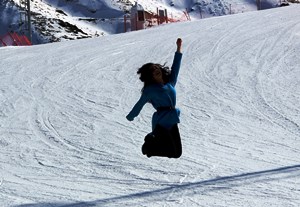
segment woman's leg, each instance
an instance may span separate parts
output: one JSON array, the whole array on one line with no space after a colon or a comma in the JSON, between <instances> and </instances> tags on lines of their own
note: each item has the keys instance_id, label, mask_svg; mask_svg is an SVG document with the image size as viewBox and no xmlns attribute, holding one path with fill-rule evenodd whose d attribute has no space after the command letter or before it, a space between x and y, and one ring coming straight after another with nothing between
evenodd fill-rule
<instances>
[{"instance_id":1,"label":"woman's leg","mask_svg":"<svg viewBox=\"0 0 300 207\"><path fill-rule=\"evenodd\" d=\"M153 156L157 156L173 158L178 158L181 156L182 152L181 140L178 127L176 123L175 125L173 125L171 129L167 129L159 125L155 128L154 132L151 133L146 136L144 145L142 147L142 152L143 154L148 156L149 157Z\"/></svg>"},{"instance_id":2,"label":"woman's leg","mask_svg":"<svg viewBox=\"0 0 300 207\"><path fill-rule=\"evenodd\" d=\"M171 135L175 150L174 155L171 157L175 158L179 158L182 154L182 148L181 139L179 131L178 126L176 123L171 129Z\"/></svg>"}]
</instances>

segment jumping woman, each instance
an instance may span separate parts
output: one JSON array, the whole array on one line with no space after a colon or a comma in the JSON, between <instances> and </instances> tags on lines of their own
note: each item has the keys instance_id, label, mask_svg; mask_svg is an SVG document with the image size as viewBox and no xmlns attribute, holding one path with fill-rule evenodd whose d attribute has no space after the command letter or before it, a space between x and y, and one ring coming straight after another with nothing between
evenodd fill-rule
<instances>
[{"instance_id":1,"label":"jumping woman","mask_svg":"<svg viewBox=\"0 0 300 207\"><path fill-rule=\"evenodd\" d=\"M181 51L182 41L179 37L176 42L177 48L172 64L171 71L167 66L154 63L148 63L139 68L137 72L140 76L140 79L144 84L140 98L126 117L129 121L133 121L134 117L138 116L143 107L147 103L151 103L156 110L152 117L152 132L145 137L145 142L142 148L142 153L148 157L155 156L174 158L179 158L182 153L182 149L181 140L178 128L180 110L174 106L176 106L176 94L175 85L176 85L181 63L182 55Z\"/></svg>"}]
</instances>

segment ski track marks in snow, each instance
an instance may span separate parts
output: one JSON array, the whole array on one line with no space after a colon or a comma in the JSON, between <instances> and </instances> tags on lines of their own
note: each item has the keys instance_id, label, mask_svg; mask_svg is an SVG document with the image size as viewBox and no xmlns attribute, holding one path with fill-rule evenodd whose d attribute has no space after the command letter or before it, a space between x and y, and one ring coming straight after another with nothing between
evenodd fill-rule
<instances>
[{"instance_id":1,"label":"ski track marks in snow","mask_svg":"<svg viewBox=\"0 0 300 207\"><path fill-rule=\"evenodd\" d=\"M260 87L264 85L263 79L265 74L271 73L274 68L274 64L266 67L265 64L268 65L276 60L280 60L280 57L283 56L286 51L281 51L281 53L276 52L274 55L274 51L279 51L275 49L277 44L282 44L291 45L294 43L288 41L288 36L295 26L300 27L299 23L294 24L286 26L282 30L282 32L278 33L274 38L270 38L266 39L259 49L255 59L258 63L256 71L250 79L255 80L254 84L252 84L252 88L249 84L247 90L255 94L249 97L256 98L255 103L255 108L272 122L274 122L279 126L299 137L300 135L300 126L296 123L281 113L269 104L264 95L264 89ZM282 43L283 40L286 43ZM264 57L263 59L260 57Z\"/></svg>"},{"instance_id":2,"label":"ski track marks in snow","mask_svg":"<svg viewBox=\"0 0 300 207\"><path fill-rule=\"evenodd\" d=\"M211 65L204 65L198 60L194 63L190 63L196 66L202 65L199 69L202 75L198 78L202 81L192 81L190 83L197 83L194 87L207 92L202 94L211 96L210 101L212 100L216 103L215 110L218 115L223 114L227 116L220 118L221 123L233 127L237 130L234 123L237 119L232 122L231 119L239 112L231 106L233 102L236 108L237 102L241 102L241 108L249 108L249 115L254 111L258 111L258 120L265 119L273 124L277 125L287 131L290 131L295 137L299 137L299 128L298 124L287 117L281 114L269 104L263 95L264 91L260 88L264 83L259 82L257 79L273 70L273 66L265 66L264 60L271 61L276 63L279 57L284 54L278 52L275 47L278 43L280 47L284 44L290 48L294 43L286 41L286 34L294 28L299 29L299 23L294 23L285 25L281 32L274 36L270 30L270 35L260 34L259 29L255 30L253 26L248 26L256 23L240 21L237 27L229 27L230 29L223 29L217 34L221 37L217 38L208 55L202 58L204 63L206 57L211 60L206 62ZM213 113L200 109L202 116L196 116L192 114L190 118L195 117L196 120L215 121ZM245 30L245 34L250 33L246 28L251 28L252 32L249 40L245 36L236 36L233 40L232 36L240 30ZM242 91L243 93L236 96L238 99L234 100L230 100L236 91ZM200 107L191 107L194 103L184 103L194 110ZM202 90L199 86L199 82L201 83L202 87L209 87ZM196 96L192 96L191 100L195 100ZM225 144L215 143L224 147ZM243 62L244 60L246 64L238 65ZM282 93L286 92L288 89L287 87ZM295 148L291 151L298 152ZM197 76L192 73L191 77ZM270 82L267 78L265 83ZM242 52L243 54L242 59L240 53ZM235 60L238 64L233 64ZM281 145L281 141L276 144ZM269 69L264 72L263 69ZM256 35L254 31L258 31ZM248 75L246 71L250 71ZM209 91L213 89L213 93ZM195 93L199 93L198 89ZM203 128L207 128L206 124ZM202 132L206 136L206 132ZM243 142L247 142L246 138ZM227 145L228 148L233 148ZM255 58L253 61L253 55Z\"/></svg>"},{"instance_id":3,"label":"ski track marks in snow","mask_svg":"<svg viewBox=\"0 0 300 207\"><path fill-rule=\"evenodd\" d=\"M298 56L300 24L294 18L299 19L299 7L276 10L207 19L196 22L165 25L159 28L95 39L19 48L1 48L0 76L0 133L1 161L0 170L0 198L4 206L28 207L55 206L294 206L300 205L299 154L299 73L298 67L300 61ZM177 86L178 98L177 106L182 109L180 128L183 146L183 156L179 159L145 158L140 152L144 137L151 129L152 107L146 104L140 116L128 123L125 117L140 96L141 84L135 71L146 62L171 63L175 50L176 37L182 37L184 42L182 67Z\"/></svg>"}]
</instances>

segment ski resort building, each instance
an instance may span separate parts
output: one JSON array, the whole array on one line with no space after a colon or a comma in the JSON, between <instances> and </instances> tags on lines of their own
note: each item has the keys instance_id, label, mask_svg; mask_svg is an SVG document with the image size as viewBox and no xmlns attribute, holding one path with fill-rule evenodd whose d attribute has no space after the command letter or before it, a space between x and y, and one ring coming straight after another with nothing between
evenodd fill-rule
<instances>
[{"instance_id":1,"label":"ski resort building","mask_svg":"<svg viewBox=\"0 0 300 207\"><path fill-rule=\"evenodd\" d=\"M144 10L143 6L139 4L136 2L134 6L132 6L131 11L131 31L134 31L148 28L154 26L161 24L170 22L167 16L167 11L166 9L164 10L157 9L157 14L152 13Z\"/></svg>"}]
</instances>

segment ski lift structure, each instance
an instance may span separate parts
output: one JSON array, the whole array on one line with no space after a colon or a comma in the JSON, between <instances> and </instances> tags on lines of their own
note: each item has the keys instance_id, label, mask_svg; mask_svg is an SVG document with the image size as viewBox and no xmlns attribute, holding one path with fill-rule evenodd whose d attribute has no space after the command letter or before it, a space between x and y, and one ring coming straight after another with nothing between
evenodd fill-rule
<instances>
[{"instance_id":1,"label":"ski lift structure","mask_svg":"<svg viewBox=\"0 0 300 207\"><path fill-rule=\"evenodd\" d=\"M2 36L0 36L0 47L5 46L28 46L32 45L32 37L31 32L32 34L31 27L30 4L30 0L20 0L19 3L21 8L20 15L19 23L17 24L17 28L13 29L14 30L19 32L15 32L11 31ZM20 33L22 34L18 34L18 33ZM27 36L24 35L27 34Z\"/></svg>"},{"instance_id":2,"label":"ski lift structure","mask_svg":"<svg viewBox=\"0 0 300 207\"><path fill-rule=\"evenodd\" d=\"M30 0L19 0L20 8L21 6L20 17L20 30L23 31L24 34L27 33L28 40L31 42L32 42L32 37L31 20L30 2Z\"/></svg>"}]
</instances>

